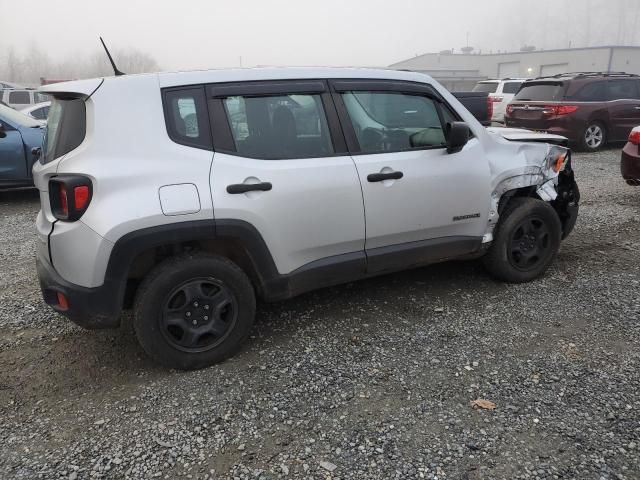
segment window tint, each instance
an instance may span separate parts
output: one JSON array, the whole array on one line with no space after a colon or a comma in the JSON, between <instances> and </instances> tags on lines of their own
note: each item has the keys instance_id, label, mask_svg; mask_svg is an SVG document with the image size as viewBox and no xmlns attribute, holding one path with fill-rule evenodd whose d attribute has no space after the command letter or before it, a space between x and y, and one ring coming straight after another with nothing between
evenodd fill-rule
<instances>
[{"instance_id":1,"label":"window tint","mask_svg":"<svg viewBox=\"0 0 640 480\"><path fill-rule=\"evenodd\" d=\"M8 103L13 104L30 104L30 97L28 91L13 91L9 93L9 98Z\"/></svg>"},{"instance_id":2,"label":"window tint","mask_svg":"<svg viewBox=\"0 0 640 480\"><path fill-rule=\"evenodd\" d=\"M523 84L521 90L515 95L515 100L524 101L557 101L562 100L563 94L563 83L530 83L528 82Z\"/></svg>"},{"instance_id":3,"label":"window tint","mask_svg":"<svg viewBox=\"0 0 640 480\"><path fill-rule=\"evenodd\" d=\"M608 94L609 100L628 99L636 99L640 98L640 94L639 96L637 81L629 79L630 80L614 80L608 82Z\"/></svg>"},{"instance_id":4,"label":"window tint","mask_svg":"<svg viewBox=\"0 0 640 480\"><path fill-rule=\"evenodd\" d=\"M85 138L86 128L86 120L85 103L83 99L72 99L68 100L54 99L51 105L46 129L44 138L42 162L46 163L62 156L78 147Z\"/></svg>"},{"instance_id":5,"label":"window tint","mask_svg":"<svg viewBox=\"0 0 640 480\"><path fill-rule=\"evenodd\" d=\"M211 150L211 139L206 102L203 87L182 89L166 91L164 96L165 118L169 135L173 141L189 146Z\"/></svg>"},{"instance_id":6,"label":"window tint","mask_svg":"<svg viewBox=\"0 0 640 480\"><path fill-rule=\"evenodd\" d=\"M413 148L440 147L444 146L446 142L444 131L437 107L434 101L428 97L398 93L376 92L348 92L342 95L362 152L367 153L375 153L408 150Z\"/></svg>"},{"instance_id":7,"label":"window tint","mask_svg":"<svg viewBox=\"0 0 640 480\"><path fill-rule=\"evenodd\" d=\"M576 93L567 98L570 100L579 101L605 101L607 97L606 82L602 81L596 82L588 83L578 89Z\"/></svg>"},{"instance_id":8,"label":"window tint","mask_svg":"<svg viewBox=\"0 0 640 480\"><path fill-rule=\"evenodd\" d=\"M498 87L498 83L496 82L488 82L486 83L480 82L475 85L475 86L472 91L475 92L479 92L494 93L496 92Z\"/></svg>"},{"instance_id":9,"label":"window tint","mask_svg":"<svg viewBox=\"0 0 640 480\"><path fill-rule=\"evenodd\" d=\"M522 84L521 82L505 82L503 86L503 93L508 94L516 94Z\"/></svg>"},{"instance_id":10,"label":"window tint","mask_svg":"<svg viewBox=\"0 0 640 480\"><path fill-rule=\"evenodd\" d=\"M320 95L291 95L256 97L233 96L223 99L237 153L244 156L268 159L284 159L320 157L332 155L334 151Z\"/></svg>"}]
</instances>

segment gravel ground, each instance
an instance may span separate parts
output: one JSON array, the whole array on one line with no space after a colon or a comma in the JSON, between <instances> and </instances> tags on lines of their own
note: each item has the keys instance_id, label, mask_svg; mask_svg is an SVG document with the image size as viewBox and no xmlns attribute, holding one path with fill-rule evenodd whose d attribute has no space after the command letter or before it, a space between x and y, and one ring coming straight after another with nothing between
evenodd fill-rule
<instances>
[{"instance_id":1,"label":"gravel ground","mask_svg":"<svg viewBox=\"0 0 640 480\"><path fill-rule=\"evenodd\" d=\"M599 154L575 155L574 164L583 195L579 224L544 279L525 285L505 285L491 280L476 262L449 263L315 292L283 303L260 306L252 338L240 354L222 365L190 373L163 370L150 362L135 343L128 320L118 332L87 332L47 309L40 300L33 258L37 195L28 191L0 194L0 478L176 478L537 479L640 479L640 295L640 188L627 187L619 177L619 150L612 149ZM470 402L480 399L492 401L496 409L474 409Z\"/></svg>"}]
</instances>

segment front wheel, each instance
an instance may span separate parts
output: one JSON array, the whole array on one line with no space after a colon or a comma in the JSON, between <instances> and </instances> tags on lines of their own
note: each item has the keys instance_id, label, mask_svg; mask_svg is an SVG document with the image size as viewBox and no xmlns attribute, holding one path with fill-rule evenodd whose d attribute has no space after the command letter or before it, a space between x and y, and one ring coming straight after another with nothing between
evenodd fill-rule
<instances>
[{"instance_id":1,"label":"front wheel","mask_svg":"<svg viewBox=\"0 0 640 480\"><path fill-rule=\"evenodd\" d=\"M508 203L494 232L494 240L488 252L483 258L484 265L490 274L501 280L514 283L521 283L530 281L543 275L553 260L560 246L562 233L562 228L560 220L554 209L547 203L539 199L527 198L515 198Z\"/></svg>"},{"instance_id":2,"label":"front wheel","mask_svg":"<svg viewBox=\"0 0 640 480\"><path fill-rule=\"evenodd\" d=\"M237 350L249 334L255 316L255 297L253 288L247 276L237 265L225 258L206 254L178 256L165 261L157 266L145 277L137 293L134 308L134 328L139 342L147 354L156 361L171 368L190 370L206 367L224 360Z\"/></svg>"}]
</instances>

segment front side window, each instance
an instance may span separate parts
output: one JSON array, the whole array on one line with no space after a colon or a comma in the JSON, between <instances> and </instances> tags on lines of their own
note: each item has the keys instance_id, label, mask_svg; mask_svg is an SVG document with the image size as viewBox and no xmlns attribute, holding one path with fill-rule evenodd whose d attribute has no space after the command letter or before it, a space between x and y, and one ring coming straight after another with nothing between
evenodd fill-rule
<instances>
[{"instance_id":1,"label":"front side window","mask_svg":"<svg viewBox=\"0 0 640 480\"><path fill-rule=\"evenodd\" d=\"M292 94L286 95L253 97L243 96L232 96L224 99L224 104L236 151L239 155L256 158L271 159L286 159L323 157L332 155L334 151L322 102L320 95L304 95Z\"/></svg>"},{"instance_id":2,"label":"front side window","mask_svg":"<svg viewBox=\"0 0 640 480\"><path fill-rule=\"evenodd\" d=\"M164 91L164 97L165 119L168 133L170 138L177 143L189 146L208 150L212 150L211 138L205 94L203 87L190 87L186 88Z\"/></svg>"},{"instance_id":3,"label":"front side window","mask_svg":"<svg viewBox=\"0 0 640 480\"><path fill-rule=\"evenodd\" d=\"M517 93L522 84L522 82L505 82L503 86L503 93L508 94L513 94Z\"/></svg>"},{"instance_id":4,"label":"front side window","mask_svg":"<svg viewBox=\"0 0 640 480\"><path fill-rule=\"evenodd\" d=\"M399 93L354 91L343 93L343 100L349 116L362 153L377 153L399 151L420 148L437 148L446 146L446 140L443 125L436 102L429 97Z\"/></svg>"},{"instance_id":5,"label":"front side window","mask_svg":"<svg viewBox=\"0 0 640 480\"><path fill-rule=\"evenodd\" d=\"M85 103L83 99L54 99L51 104L46 128L44 137L42 163L47 163L68 153L76 148L83 142L86 132L86 116Z\"/></svg>"},{"instance_id":6,"label":"front side window","mask_svg":"<svg viewBox=\"0 0 640 480\"><path fill-rule=\"evenodd\" d=\"M30 97L28 91L11 91L9 94L9 98L8 103L13 104L30 104Z\"/></svg>"}]
</instances>

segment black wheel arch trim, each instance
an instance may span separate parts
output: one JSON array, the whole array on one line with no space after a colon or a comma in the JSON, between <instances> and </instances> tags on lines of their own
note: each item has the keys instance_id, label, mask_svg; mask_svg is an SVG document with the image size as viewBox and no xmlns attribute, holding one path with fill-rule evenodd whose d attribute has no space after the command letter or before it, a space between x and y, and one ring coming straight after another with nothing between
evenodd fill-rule
<instances>
[{"instance_id":1,"label":"black wheel arch trim","mask_svg":"<svg viewBox=\"0 0 640 480\"><path fill-rule=\"evenodd\" d=\"M151 227L131 232L123 236L115 243L108 263L104 286L116 304L123 305L129 270L137 256L155 247L207 240L229 240L242 247L252 264L254 285L259 296L266 301L284 300L308 291L391 272L429 264L473 253L480 248L481 237L448 237L375 249L366 254L364 250L323 258L305 265L288 274L280 274L263 238L256 228L246 221L229 219L190 221Z\"/></svg>"}]
</instances>

